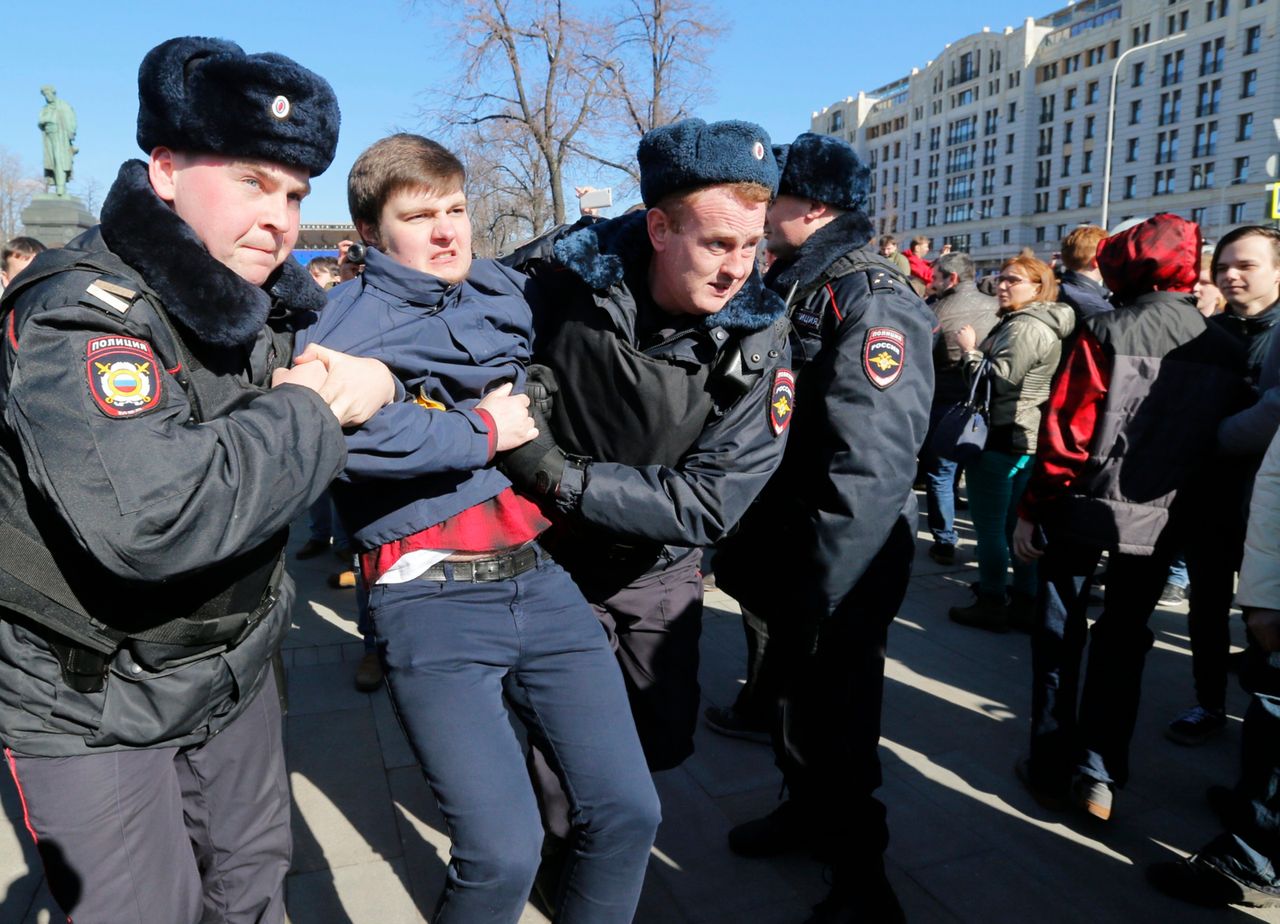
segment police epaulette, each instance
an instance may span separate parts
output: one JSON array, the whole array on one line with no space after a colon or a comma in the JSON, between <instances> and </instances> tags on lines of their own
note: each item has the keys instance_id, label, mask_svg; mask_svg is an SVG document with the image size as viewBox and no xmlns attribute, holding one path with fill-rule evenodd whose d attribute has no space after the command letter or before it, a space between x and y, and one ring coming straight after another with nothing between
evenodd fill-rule
<instances>
[{"instance_id":1,"label":"police epaulette","mask_svg":"<svg viewBox=\"0 0 1280 924\"><path fill-rule=\"evenodd\" d=\"M895 291L894 275L887 271L879 268L867 269L866 271L869 287L874 292L890 292Z\"/></svg>"},{"instance_id":2,"label":"police epaulette","mask_svg":"<svg viewBox=\"0 0 1280 924\"><path fill-rule=\"evenodd\" d=\"M130 284L130 280L116 276L100 276L93 280L85 289L85 295L89 296L88 303L96 307L105 307L117 314L125 315L141 293Z\"/></svg>"}]
</instances>

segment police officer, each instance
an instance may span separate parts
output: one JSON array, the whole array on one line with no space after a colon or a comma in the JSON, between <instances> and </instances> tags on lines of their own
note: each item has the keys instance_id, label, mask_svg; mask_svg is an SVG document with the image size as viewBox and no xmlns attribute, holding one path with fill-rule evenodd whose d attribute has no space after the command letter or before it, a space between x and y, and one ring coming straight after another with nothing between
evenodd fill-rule
<instances>
[{"instance_id":1,"label":"police officer","mask_svg":"<svg viewBox=\"0 0 1280 924\"><path fill-rule=\"evenodd\" d=\"M846 142L807 132L776 151L781 173L778 197L768 211L767 244L776 257L765 283L787 297L792 314L792 345L796 374L792 431L782 467L717 558L718 584L766 622L771 657L780 669L782 702L774 732L775 753L791 798L768 816L732 829L729 846L742 855L767 856L802 847L822 851L834 864L833 892L816 910L812 922L901 920L901 912L882 870L888 837L884 808L871 794L881 781L877 754L887 629L904 599L913 556L916 507L912 486L916 457L927 431L933 383L931 313L898 271L867 246L873 232L865 211L869 173Z\"/></svg>"},{"instance_id":2,"label":"police officer","mask_svg":"<svg viewBox=\"0 0 1280 924\"><path fill-rule=\"evenodd\" d=\"M288 626L295 590L280 564L288 522L318 496L346 459L341 425L360 421L392 396L392 382L380 364L337 356L271 377L290 358L290 320L323 306L323 294L289 255L298 233L300 201L334 155L340 113L326 81L282 55L248 55L226 40L178 37L151 50L141 63L137 139L149 160L125 162L104 203L102 222L61 249L42 254L4 295L0 400L0 731L55 900L76 921L283 922L283 880L290 863L289 803L273 657ZM352 371L373 382L365 394L337 390Z\"/></svg>"},{"instance_id":3,"label":"police officer","mask_svg":"<svg viewBox=\"0 0 1280 924\"><path fill-rule=\"evenodd\" d=\"M559 523L552 545L557 559L570 571L608 631L626 680L633 713L651 770L674 768L692 753L699 698L697 674L702 605L700 548L727 534L781 460L789 414L769 415L775 390L790 381L783 302L764 288L754 264L767 206L776 188L777 170L765 130L749 122L688 120L647 132L637 149L645 211L556 233L524 250L515 260L535 278L535 360L546 368L541 377L553 391L549 432L509 457L503 466L517 486L552 501ZM553 797L554 778L543 771L545 816L551 832L564 836L568 817Z\"/></svg>"}]
</instances>

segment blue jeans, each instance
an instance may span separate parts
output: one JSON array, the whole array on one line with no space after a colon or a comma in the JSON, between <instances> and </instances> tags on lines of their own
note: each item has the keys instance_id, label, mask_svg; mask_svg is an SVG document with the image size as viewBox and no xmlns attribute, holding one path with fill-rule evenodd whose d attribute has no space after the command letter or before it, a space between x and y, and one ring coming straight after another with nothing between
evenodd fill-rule
<instances>
[{"instance_id":1,"label":"blue jeans","mask_svg":"<svg viewBox=\"0 0 1280 924\"><path fill-rule=\"evenodd\" d=\"M632 920L661 812L630 713L623 680L601 624L562 568L547 558L536 567L508 581L481 583L415 581L371 587L369 607L395 710L447 822L453 846L446 884L434 921L444 924L518 921L539 865L544 830L526 766L524 749L509 719L508 706L559 772L570 803L576 837L561 885L558 921L575 924Z\"/></svg>"},{"instance_id":2,"label":"blue jeans","mask_svg":"<svg viewBox=\"0 0 1280 924\"><path fill-rule=\"evenodd\" d=\"M1236 788L1237 803L1226 818L1227 830L1197 852L1202 859L1228 875L1255 887L1274 891L1280 888L1280 787L1280 668L1272 662L1280 661L1280 655L1269 656L1252 642L1247 648L1240 682L1253 694L1245 715L1242 733L1242 774Z\"/></svg>"},{"instance_id":3,"label":"blue jeans","mask_svg":"<svg viewBox=\"0 0 1280 924\"><path fill-rule=\"evenodd\" d=\"M1030 597L1036 593L1036 565L1021 562L1011 557L1010 542L1017 517L1017 505L1030 478L1032 457L988 450L981 453L966 469L971 514L976 534L980 592L984 595L1003 598L1005 594L1006 578L1011 560L1013 565L1013 590Z\"/></svg>"},{"instance_id":4,"label":"blue jeans","mask_svg":"<svg viewBox=\"0 0 1280 924\"><path fill-rule=\"evenodd\" d=\"M935 543L955 546L959 538L954 526L955 510L955 488L960 472L959 463L938 456L929 449L933 430L938 420L949 407L934 406L931 410L929 435L926 439L921 454L925 477L926 491L927 523Z\"/></svg>"},{"instance_id":5,"label":"blue jeans","mask_svg":"<svg viewBox=\"0 0 1280 924\"><path fill-rule=\"evenodd\" d=\"M1173 550L1160 543L1151 557L1110 553L1103 611L1090 631L1086 621L1087 599L1101 551L1054 537L1052 529L1046 529L1045 556L1039 560L1037 623L1032 634L1033 691L1032 696L1031 768L1037 784L1047 789L1066 789L1074 772L1114 786L1124 786L1129 774L1129 746L1136 721L1145 657L1154 640L1147 623L1163 588ZM1081 686L1081 669L1086 640L1090 643L1087 670Z\"/></svg>"}]
</instances>

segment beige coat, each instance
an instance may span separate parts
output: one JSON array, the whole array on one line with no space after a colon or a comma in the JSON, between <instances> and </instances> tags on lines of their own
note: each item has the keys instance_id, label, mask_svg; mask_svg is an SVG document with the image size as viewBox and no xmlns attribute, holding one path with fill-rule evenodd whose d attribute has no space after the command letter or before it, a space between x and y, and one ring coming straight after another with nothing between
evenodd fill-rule
<instances>
[{"instance_id":1,"label":"beige coat","mask_svg":"<svg viewBox=\"0 0 1280 924\"><path fill-rule=\"evenodd\" d=\"M1067 305L1055 302L1032 302L1014 312L1002 315L1002 319L978 348L965 354L964 363L968 376L975 374L984 357L992 362L992 394L987 449L1016 454L1031 454L1035 452L1042 411L1049 398L1051 382L1061 357L1063 339L1073 331L1076 321L1075 312Z\"/></svg>"},{"instance_id":2,"label":"beige coat","mask_svg":"<svg viewBox=\"0 0 1280 924\"><path fill-rule=\"evenodd\" d=\"M1280 610L1280 431L1271 442L1255 481L1250 508L1247 534L1236 602L1241 607Z\"/></svg>"}]
</instances>

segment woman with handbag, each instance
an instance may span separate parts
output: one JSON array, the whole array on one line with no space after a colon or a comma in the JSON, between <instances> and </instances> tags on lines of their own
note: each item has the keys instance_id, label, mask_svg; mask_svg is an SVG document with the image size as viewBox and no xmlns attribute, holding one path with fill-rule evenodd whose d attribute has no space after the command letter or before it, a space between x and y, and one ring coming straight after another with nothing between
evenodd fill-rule
<instances>
[{"instance_id":1,"label":"woman with handbag","mask_svg":"<svg viewBox=\"0 0 1280 924\"><path fill-rule=\"evenodd\" d=\"M1006 577L1011 559L1009 542L1016 519L1016 506L1030 476L1042 410L1049 397L1050 384L1061 357L1062 341L1075 328L1075 311L1057 300L1058 284L1051 267L1034 257L1020 256L1004 263L996 285L1001 319L979 347L973 327L962 327L956 334L969 375L987 375L990 387L989 428L984 449L966 468L969 504L977 539L979 581L975 603L951 608L949 617L957 623L1002 632L1012 626L1025 629L1030 624L1036 586L1034 565L1014 560L1011 594L1006 593Z\"/></svg>"}]
</instances>

